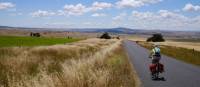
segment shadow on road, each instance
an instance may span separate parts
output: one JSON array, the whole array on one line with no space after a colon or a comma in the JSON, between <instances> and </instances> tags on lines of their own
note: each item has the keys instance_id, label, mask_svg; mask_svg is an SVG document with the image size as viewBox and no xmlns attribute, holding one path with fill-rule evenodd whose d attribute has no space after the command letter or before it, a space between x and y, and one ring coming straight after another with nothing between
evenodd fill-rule
<instances>
[{"instance_id":1,"label":"shadow on road","mask_svg":"<svg viewBox=\"0 0 200 87\"><path fill-rule=\"evenodd\" d=\"M151 80L155 81L165 81L167 80L163 77L159 77Z\"/></svg>"}]
</instances>

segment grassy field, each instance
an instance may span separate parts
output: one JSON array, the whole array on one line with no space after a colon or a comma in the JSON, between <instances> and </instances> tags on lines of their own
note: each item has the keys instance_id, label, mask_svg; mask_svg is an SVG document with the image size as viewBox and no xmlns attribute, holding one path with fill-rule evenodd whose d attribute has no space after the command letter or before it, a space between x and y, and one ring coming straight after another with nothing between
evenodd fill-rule
<instances>
[{"instance_id":1,"label":"grassy field","mask_svg":"<svg viewBox=\"0 0 200 87\"><path fill-rule=\"evenodd\" d=\"M135 87L135 80L134 76L133 71L124 51L123 51L120 40L108 40L92 39L84 40L74 43L63 45L44 46L32 47L18 47L0 48L0 86L9 87Z\"/></svg>"},{"instance_id":2,"label":"grassy field","mask_svg":"<svg viewBox=\"0 0 200 87\"><path fill-rule=\"evenodd\" d=\"M200 43L198 42L185 42L187 41L183 42L171 41L168 41L164 42L159 42L160 45L171 46L175 47L179 47L189 49L193 49L197 51L200 51Z\"/></svg>"},{"instance_id":3,"label":"grassy field","mask_svg":"<svg viewBox=\"0 0 200 87\"><path fill-rule=\"evenodd\" d=\"M5 47L20 46L32 46L47 45L62 44L72 42L80 40L78 39L74 39L58 38L53 38L37 37L27 37L11 36L0 36L0 47Z\"/></svg>"},{"instance_id":4,"label":"grassy field","mask_svg":"<svg viewBox=\"0 0 200 87\"><path fill-rule=\"evenodd\" d=\"M169 40L177 42L194 42L195 44L195 42L198 43L200 42L200 41L199 37L198 39L169 39Z\"/></svg>"},{"instance_id":5,"label":"grassy field","mask_svg":"<svg viewBox=\"0 0 200 87\"><path fill-rule=\"evenodd\" d=\"M192 50L194 49L189 49L180 47L170 46L162 45L160 46L161 50L162 53L177 59L185 62L190 63L195 65L200 66L200 52L198 51ZM146 48L151 49L152 49L152 45L151 43L143 42L139 42L140 45Z\"/></svg>"},{"instance_id":6,"label":"grassy field","mask_svg":"<svg viewBox=\"0 0 200 87\"><path fill-rule=\"evenodd\" d=\"M200 39L184 39L170 38L166 38L166 41L164 42L157 42L161 45L168 46L179 47L189 49L193 49L197 51L200 51ZM129 40L136 41L146 41L147 37L135 36L131 36L133 37L128 38Z\"/></svg>"}]
</instances>

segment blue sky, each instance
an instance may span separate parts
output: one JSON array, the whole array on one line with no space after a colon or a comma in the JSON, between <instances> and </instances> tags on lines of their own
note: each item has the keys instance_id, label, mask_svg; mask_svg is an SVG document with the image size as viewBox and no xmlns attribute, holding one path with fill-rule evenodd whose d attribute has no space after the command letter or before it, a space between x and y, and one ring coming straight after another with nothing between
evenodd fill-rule
<instances>
[{"instance_id":1,"label":"blue sky","mask_svg":"<svg viewBox=\"0 0 200 87\"><path fill-rule=\"evenodd\" d=\"M0 25L5 26L29 27L33 27L56 28L103 28L124 27L142 29L149 29L172 30L200 30L200 0L0 0Z\"/></svg>"}]
</instances>

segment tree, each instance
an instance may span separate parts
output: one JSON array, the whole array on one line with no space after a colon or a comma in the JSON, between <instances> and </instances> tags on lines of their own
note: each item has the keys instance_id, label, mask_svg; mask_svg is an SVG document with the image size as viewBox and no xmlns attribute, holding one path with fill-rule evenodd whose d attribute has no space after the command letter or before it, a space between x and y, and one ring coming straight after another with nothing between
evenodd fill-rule
<instances>
[{"instance_id":1,"label":"tree","mask_svg":"<svg viewBox=\"0 0 200 87\"><path fill-rule=\"evenodd\" d=\"M148 42L164 42L165 41L162 35L163 34L152 34L154 35L146 40Z\"/></svg>"},{"instance_id":2,"label":"tree","mask_svg":"<svg viewBox=\"0 0 200 87\"><path fill-rule=\"evenodd\" d=\"M106 32L104 33L99 37L102 39L111 39L111 36Z\"/></svg>"}]
</instances>

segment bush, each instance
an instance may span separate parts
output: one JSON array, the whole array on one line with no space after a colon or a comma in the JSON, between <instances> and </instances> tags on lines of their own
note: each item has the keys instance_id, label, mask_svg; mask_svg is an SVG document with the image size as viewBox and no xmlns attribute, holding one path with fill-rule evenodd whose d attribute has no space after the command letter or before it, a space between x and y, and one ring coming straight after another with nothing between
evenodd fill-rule
<instances>
[{"instance_id":1,"label":"bush","mask_svg":"<svg viewBox=\"0 0 200 87\"><path fill-rule=\"evenodd\" d=\"M165 41L162 35L163 34L152 34L154 35L146 40L148 42L164 42Z\"/></svg>"},{"instance_id":2,"label":"bush","mask_svg":"<svg viewBox=\"0 0 200 87\"><path fill-rule=\"evenodd\" d=\"M30 36L33 37L40 37L41 36L40 33L32 33L31 31Z\"/></svg>"},{"instance_id":3,"label":"bush","mask_svg":"<svg viewBox=\"0 0 200 87\"><path fill-rule=\"evenodd\" d=\"M111 35L110 37L109 35L106 31L102 36L99 37L102 39L111 39Z\"/></svg>"}]
</instances>

